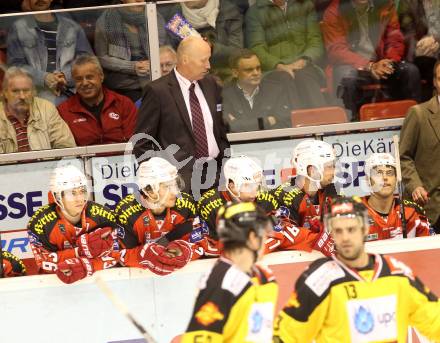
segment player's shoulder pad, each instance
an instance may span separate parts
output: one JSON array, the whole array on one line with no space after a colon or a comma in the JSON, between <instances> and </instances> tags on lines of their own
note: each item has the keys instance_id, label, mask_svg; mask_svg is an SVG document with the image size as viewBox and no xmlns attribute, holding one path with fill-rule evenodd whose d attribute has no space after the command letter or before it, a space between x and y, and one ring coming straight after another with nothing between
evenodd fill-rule
<instances>
[{"instance_id":1,"label":"player's shoulder pad","mask_svg":"<svg viewBox=\"0 0 440 343\"><path fill-rule=\"evenodd\" d=\"M388 256L387 257L386 255L381 257L383 261L387 265L389 269L389 273L392 275L400 275L405 276L413 280L415 279L412 269L404 263L399 260L395 259L394 257Z\"/></svg>"},{"instance_id":2,"label":"player's shoulder pad","mask_svg":"<svg viewBox=\"0 0 440 343\"><path fill-rule=\"evenodd\" d=\"M276 188L273 194L279 199L280 205L284 205L290 208L298 209L301 202L305 194L304 191L297 186L290 183L284 183Z\"/></svg>"},{"instance_id":3,"label":"player's shoulder pad","mask_svg":"<svg viewBox=\"0 0 440 343\"><path fill-rule=\"evenodd\" d=\"M58 219L58 214L56 211L56 203L51 203L53 204L48 204L39 208L33 215L30 219L27 226L28 230L32 231L38 235L42 235L49 230L54 226Z\"/></svg>"},{"instance_id":4,"label":"player's shoulder pad","mask_svg":"<svg viewBox=\"0 0 440 343\"><path fill-rule=\"evenodd\" d=\"M99 225L103 225L110 224L108 225L116 224L116 217L113 211L108 208L105 206L100 204L93 201L88 201L87 205L86 206L86 216L91 218L92 219L96 222L99 227Z\"/></svg>"},{"instance_id":5,"label":"player's shoulder pad","mask_svg":"<svg viewBox=\"0 0 440 343\"><path fill-rule=\"evenodd\" d=\"M346 275L346 274L342 267L334 260L330 258L321 258L311 264L309 267L297 281L297 287L302 286L301 283L307 286L316 296L321 297L331 286L336 280L340 279L342 280Z\"/></svg>"},{"instance_id":6,"label":"player's shoulder pad","mask_svg":"<svg viewBox=\"0 0 440 343\"><path fill-rule=\"evenodd\" d=\"M126 225L130 221L131 223L135 222L138 217L145 211L145 208L138 202L133 194L130 194L120 201L115 208L114 212L118 223L122 225Z\"/></svg>"},{"instance_id":7,"label":"player's shoulder pad","mask_svg":"<svg viewBox=\"0 0 440 343\"><path fill-rule=\"evenodd\" d=\"M125 208L129 207L136 203L137 203L137 201L134 195L135 194L130 194L120 200L116 205L113 211L117 215L122 212Z\"/></svg>"},{"instance_id":8,"label":"player's shoulder pad","mask_svg":"<svg viewBox=\"0 0 440 343\"><path fill-rule=\"evenodd\" d=\"M251 277L247 274L232 264L226 271L223 277L221 285L222 289L230 292L236 297L249 285L251 281Z\"/></svg>"},{"instance_id":9,"label":"player's shoulder pad","mask_svg":"<svg viewBox=\"0 0 440 343\"><path fill-rule=\"evenodd\" d=\"M271 282L275 282L275 276L270 268L264 265L260 264L255 264L254 267L255 276L257 277L260 283L261 284L265 284Z\"/></svg>"},{"instance_id":10,"label":"player's shoulder pad","mask_svg":"<svg viewBox=\"0 0 440 343\"><path fill-rule=\"evenodd\" d=\"M13 254L9 252L5 251L2 251L2 255L4 259L8 260L12 267L12 272L16 275L26 275L26 267L22 260Z\"/></svg>"},{"instance_id":11,"label":"player's shoulder pad","mask_svg":"<svg viewBox=\"0 0 440 343\"><path fill-rule=\"evenodd\" d=\"M194 199L190 194L183 192L181 192L180 197L177 197L175 208L178 212L182 213L185 217L192 217L196 216L197 206Z\"/></svg>"},{"instance_id":12,"label":"player's shoulder pad","mask_svg":"<svg viewBox=\"0 0 440 343\"><path fill-rule=\"evenodd\" d=\"M279 200L277 196L275 194L275 190L271 190L267 191L268 190L257 193L256 202L259 207L260 207L267 213L274 211L280 207Z\"/></svg>"},{"instance_id":13,"label":"player's shoulder pad","mask_svg":"<svg viewBox=\"0 0 440 343\"><path fill-rule=\"evenodd\" d=\"M207 220L213 212L218 210L225 202L218 191L214 189L206 191L203 195L199 200L197 206L197 210L202 219Z\"/></svg>"}]
</instances>

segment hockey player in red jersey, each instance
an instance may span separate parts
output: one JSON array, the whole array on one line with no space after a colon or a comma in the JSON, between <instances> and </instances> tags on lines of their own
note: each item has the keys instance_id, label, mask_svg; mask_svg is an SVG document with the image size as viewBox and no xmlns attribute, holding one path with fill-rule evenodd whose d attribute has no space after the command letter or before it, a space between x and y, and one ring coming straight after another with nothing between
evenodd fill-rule
<instances>
[{"instance_id":1,"label":"hockey player in red jersey","mask_svg":"<svg viewBox=\"0 0 440 343\"><path fill-rule=\"evenodd\" d=\"M365 239L368 241L387 239L399 239L403 237L402 219L400 201L399 197L394 194L396 187L397 180L396 173L396 162L392 155L385 153L374 153L366 159L365 170L371 190L371 194L363 198L363 202L367 206L370 218L370 223L369 233ZM430 227L429 222L422 208L414 202L405 199L403 202L406 222L406 229L407 237L428 236L430 232Z\"/></svg>"},{"instance_id":2,"label":"hockey player in red jersey","mask_svg":"<svg viewBox=\"0 0 440 343\"><path fill-rule=\"evenodd\" d=\"M331 201L337 194L334 183L335 165L336 159L332 147L326 142L310 139L300 142L294 149L292 162L296 170L296 177L289 182L279 186L272 193L277 200L279 206L295 225L284 237L277 235L277 242L272 242L270 250L304 250L309 251L313 249L319 250L326 255L330 255L333 251L331 238L323 229L322 219L325 211ZM292 244L292 238L296 242L303 242L300 248ZM292 235L292 231L296 236Z\"/></svg>"},{"instance_id":3,"label":"hockey player in red jersey","mask_svg":"<svg viewBox=\"0 0 440 343\"><path fill-rule=\"evenodd\" d=\"M192 252L191 244L187 241L202 235L202 227L197 228L196 211L196 206L191 196L180 191L183 186L176 168L163 158L154 157L140 165L138 172L139 193L129 195L120 201L115 208L115 214L120 227L118 233L121 244L125 249L121 251L120 261L126 266L146 268L159 275L166 275L184 266L191 260Z\"/></svg>"},{"instance_id":4,"label":"hockey player in red jersey","mask_svg":"<svg viewBox=\"0 0 440 343\"><path fill-rule=\"evenodd\" d=\"M296 170L296 177L291 179L291 181L278 187L273 193L279 200L280 205L288 208L290 212L290 216L298 226L309 228L312 231L317 232L321 231L322 225L323 212L337 194L333 181L334 179L336 158L332 148L329 144L323 141L309 139L301 142L294 148L292 163Z\"/></svg>"},{"instance_id":5,"label":"hockey player in red jersey","mask_svg":"<svg viewBox=\"0 0 440 343\"><path fill-rule=\"evenodd\" d=\"M115 234L116 223L114 214L107 208L88 199L89 194L86 177L79 169L72 165L59 166L53 171L50 181L50 191L55 201L42 207L35 212L28 224L28 233L32 250L37 264L41 272L54 273L65 283L71 283L93 274L94 271L109 268L117 264L117 260L112 256Z\"/></svg>"},{"instance_id":6,"label":"hockey player in red jersey","mask_svg":"<svg viewBox=\"0 0 440 343\"><path fill-rule=\"evenodd\" d=\"M224 173L226 182L224 191L210 190L205 193L198 202L198 210L201 218L208 223L210 235L215 246L218 238L215 226L215 222L218 210L221 206L230 201L235 202L256 202L266 213L275 217L277 222L265 243L265 251L270 252L280 250L300 250L311 251L315 244L320 239L321 233L314 233L307 229L295 225L289 217L289 210L284 207L280 208L280 204L277 197L265 187L262 168L257 163L247 156L236 156L231 158L224 164ZM321 250L322 245L317 250ZM327 253L324 249L323 253Z\"/></svg>"},{"instance_id":7,"label":"hockey player in red jersey","mask_svg":"<svg viewBox=\"0 0 440 343\"><path fill-rule=\"evenodd\" d=\"M216 226L216 220L219 209L228 202L243 202L241 201L255 202L257 197L264 189L264 182L262 168L253 160L246 156L236 156L227 160L223 168L226 182L223 186L223 190L211 189L205 192L199 200L197 206L198 212L201 218L208 226L209 232L204 249L207 256L219 256L222 247L219 244ZM262 208L268 212L268 207L273 209L269 193L265 201L260 203Z\"/></svg>"}]
</instances>

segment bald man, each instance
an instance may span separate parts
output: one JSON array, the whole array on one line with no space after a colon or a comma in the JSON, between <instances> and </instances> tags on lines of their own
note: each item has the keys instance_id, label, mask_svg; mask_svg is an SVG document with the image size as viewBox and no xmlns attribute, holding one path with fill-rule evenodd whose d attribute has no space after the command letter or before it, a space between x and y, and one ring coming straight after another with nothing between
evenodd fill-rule
<instances>
[{"instance_id":1,"label":"bald man","mask_svg":"<svg viewBox=\"0 0 440 343\"><path fill-rule=\"evenodd\" d=\"M221 88L209 73L210 67L211 48L204 40L198 37L188 37L181 42L177 50L177 64L172 72L147 85L138 115L137 127L135 132L147 134L155 139L163 151L171 145L177 145L178 150L171 155L162 156L177 166L185 182L185 191L192 193L197 200L202 192L217 185L221 164L225 150L229 145L226 138L226 131L222 116L222 109ZM157 144L150 139L141 139L135 145L134 151L139 163L152 155L145 151L158 150Z\"/></svg>"}]
</instances>

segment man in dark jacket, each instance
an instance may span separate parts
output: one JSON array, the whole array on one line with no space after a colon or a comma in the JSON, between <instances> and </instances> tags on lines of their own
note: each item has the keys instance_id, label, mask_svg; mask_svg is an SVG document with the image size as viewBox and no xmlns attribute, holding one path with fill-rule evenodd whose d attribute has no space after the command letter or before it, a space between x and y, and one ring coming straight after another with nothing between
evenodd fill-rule
<instances>
[{"instance_id":1,"label":"man in dark jacket","mask_svg":"<svg viewBox=\"0 0 440 343\"><path fill-rule=\"evenodd\" d=\"M244 49L231 58L231 66L233 75L235 79L224 88L223 93L223 112L225 121L228 125L231 132L253 131L260 129L268 129L285 128L291 126L290 118L290 114L294 106L298 108L300 102L297 96L289 75L285 73L277 71L272 72L262 77L261 64L256 54L250 50Z\"/></svg>"}]
</instances>

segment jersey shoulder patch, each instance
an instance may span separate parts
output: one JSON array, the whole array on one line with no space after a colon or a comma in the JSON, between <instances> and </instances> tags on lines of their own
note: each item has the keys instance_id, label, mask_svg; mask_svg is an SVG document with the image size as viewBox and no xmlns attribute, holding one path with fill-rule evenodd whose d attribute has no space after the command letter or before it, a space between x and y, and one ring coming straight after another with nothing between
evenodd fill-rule
<instances>
[{"instance_id":1,"label":"jersey shoulder patch","mask_svg":"<svg viewBox=\"0 0 440 343\"><path fill-rule=\"evenodd\" d=\"M131 227L135 223L137 219L146 209L137 201L135 196L132 194L127 196L119 202L115 208L114 212L118 223L125 227L127 224L131 223Z\"/></svg>"},{"instance_id":2,"label":"jersey shoulder patch","mask_svg":"<svg viewBox=\"0 0 440 343\"><path fill-rule=\"evenodd\" d=\"M274 190L274 196L278 197L280 206L283 205L297 210L304 196L304 191L295 185L288 183L284 183Z\"/></svg>"},{"instance_id":3,"label":"jersey shoulder patch","mask_svg":"<svg viewBox=\"0 0 440 343\"><path fill-rule=\"evenodd\" d=\"M404 263L399 260L395 259L394 257L388 256L383 256L383 259L387 264L389 268L391 276L392 275L403 275L413 280L415 279L412 269Z\"/></svg>"},{"instance_id":4,"label":"jersey shoulder patch","mask_svg":"<svg viewBox=\"0 0 440 343\"><path fill-rule=\"evenodd\" d=\"M186 218L190 217L194 217L196 214L196 204L193 198L190 194L182 192L181 193L180 197L177 198L174 208Z\"/></svg>"},{"instance_id":5,"label":"jersey shoulder patch","mask_svg":"<svg viewBox=\"0 0 440 343\"><path fill-rule=\"evenodd\" d=\"M94 222L95 221L98 227L103 226L114 226L116 223L116 218L114 212L108 208L100 204L93 201L89 201L86 206L86 216L91 218Z\"/></svg>"},{"instance_id":6,"label":"jersey shoulder patch","mask_svg":"<svg viewBox=\"0 0 440 343\"><path fill-rule=\"evenodd\" d=\"M58 219L58 215L56 211L56 206L57 206L54 202L53 204L49 204L41 207L36 211L30 219L28 223L28 230L32 231L38 235L43 235L47 230L50 226L54 226Z\"/></svg>"},{"instance_id":7,"label":"jersey shoulder patch","mask_svg":"<svg viewBox=\"0 0 440 343\"><path fill-rule=\"evenodd\" d=\"M226 272L224 276L222 281L221 288L230 292L236 297L244 290L251 280L250 276L245 273L236 267L231 265Z\"/></svg>"},{"instance_id":8,"label":"jersey shoulder patch","mask_svg":"<svg viewBox=\"0 0 440 343\"><path fill-rule=\"evenodd\" d=\"M305 285L306 285L320 298L329 288L332 283L337 280L345 277L345 272L337 262L333 260L325 259L320 259L312 264L306 272L304 272L308 274L304 281Z\"/></svg>"}]
</instances>

